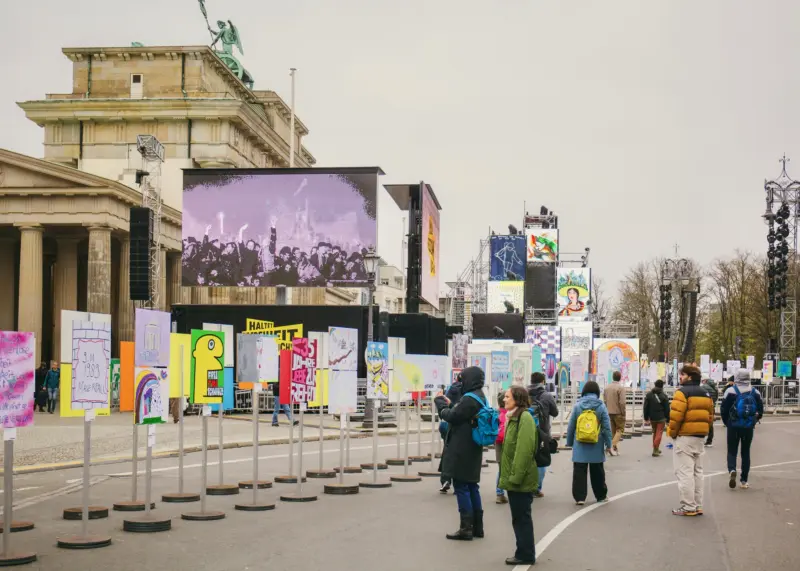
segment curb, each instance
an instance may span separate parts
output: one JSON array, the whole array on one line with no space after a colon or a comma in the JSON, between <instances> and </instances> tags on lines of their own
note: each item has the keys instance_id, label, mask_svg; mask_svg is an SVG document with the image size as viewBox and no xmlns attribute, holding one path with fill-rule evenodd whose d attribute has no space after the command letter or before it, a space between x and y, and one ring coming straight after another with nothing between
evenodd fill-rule
<instances>
[{"instance_id":1,"label":"curb","mask_svg":"<svg viewBox=\"0 0 800 571\"><path fill-rule=\"evenodd\" d=\"M74 460L58 463L51 463L17 467L13 471L13 475L21 475L48 472L83 467L83 461ZM131 461L131 456L118 456L90 462L90 466L101 466L118 464ZM179 451L175 449L152 453L153 460L175 458L179 456ZM223 443L223 450L243 448L252 448L253 444L252 440L246 441ZM264 446L289 444L289 437L284 438L275 438L259 441L259 446ZM184 446L184 455L203 451L201 446ZM350 435L350 439L363 439L371 437L372 433L355 432ZM322 441L339 441L339 435L325 435ZM319 442L319 436L309 436L303 438L303 442ZM396 432L379 431L378 435L382 437L389 436L396 436ZM219 450L219 444L210 444L206 447L209 452ZM430 430L422 430L419 434L430 434ZM417 430L409 431L409 434L418 434ZM0 470L0 475L4 474L4 470ZM140 462L145 458L139 457ZM298 443L297 437L294 441Z\"/></svg>"}]
</instances>

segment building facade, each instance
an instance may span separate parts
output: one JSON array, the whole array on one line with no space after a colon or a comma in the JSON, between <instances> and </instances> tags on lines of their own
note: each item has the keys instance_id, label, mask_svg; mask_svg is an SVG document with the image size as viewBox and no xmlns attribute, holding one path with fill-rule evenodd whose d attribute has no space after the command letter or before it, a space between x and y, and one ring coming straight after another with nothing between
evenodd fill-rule
<instances>
[{"instance_id":1,"label":"building facade","mask_svg":"<svg viewBox=\"0 0 800 571\"><path fill-rule=\"evenodd\" d=\"M67 48L62 51L73 64L72 92L19 103L28 118L44 129L44 161L0 149L0 269L14 280L4 280L5 297L0 298L0 329L35 332L37 340L37 359L59 359L60 310L70 309L112 314L114 345L133 338L133 303L129 299L128 271L130 247L128 237L130 207L143 205L135 173L143 166L136 147L137 135L154 135L164 146L165 158L152 185L159 187L162 204L159 299L162 310L178 303L259 304L352 304L356 295L341 288L291 288L279 295L275 288L186 288L181 286L181 248L182 168L265 168L290 166L290 139L294 137L295 167L312 167L317 161L302 144L308 129L296 117L294 133L290 132L291 109L275 92L250 89L222 62L214 51L205 46L149 47Z\"/></svg>"}]
</instances>

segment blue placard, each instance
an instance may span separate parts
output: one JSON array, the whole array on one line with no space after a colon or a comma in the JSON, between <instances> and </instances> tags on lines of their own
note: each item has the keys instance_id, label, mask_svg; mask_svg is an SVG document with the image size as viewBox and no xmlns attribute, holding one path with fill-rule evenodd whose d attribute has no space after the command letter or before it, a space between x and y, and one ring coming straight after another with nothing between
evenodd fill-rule
<instances>
[{"instance_id":1,"label":"blue placard","mask_svg":"<svg viewBox=\"0 0 800 571\"><path fill-rule=\"evenodd\" d=\"M490 240L490 255L491 261L489 281L523 281L525 277L526 257L526 243L524 235L511 235L507 236L492 236Z\"/></svg>"}]
</instances>

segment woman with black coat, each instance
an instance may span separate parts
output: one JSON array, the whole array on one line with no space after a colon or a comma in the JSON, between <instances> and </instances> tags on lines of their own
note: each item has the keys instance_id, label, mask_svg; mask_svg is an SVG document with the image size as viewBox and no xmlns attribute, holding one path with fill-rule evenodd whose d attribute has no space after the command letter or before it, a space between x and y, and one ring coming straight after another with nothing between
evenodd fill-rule
<instances>
[{"instance_id":1,"label":"woman with black coat","mask_svg":"<svg viewBox=\"0 0 800 571\"><path fill-rule=\"evenodd\" d=\"M460 527L456 533L447 535L447 539L460 540L471 540L475 537L483 537L483 512L479 489L483 449L473 441L472 430L476 425L476 418L482 406L470 393L486 404L486 398L482 390L485 378L484 371L477 367L468 367L462 371L462 397L457 404L453 404L440 392L435 401L440 418L449 424L441 465L442 479L452 479L460 515Z\"/></svg>"}]
</instances>

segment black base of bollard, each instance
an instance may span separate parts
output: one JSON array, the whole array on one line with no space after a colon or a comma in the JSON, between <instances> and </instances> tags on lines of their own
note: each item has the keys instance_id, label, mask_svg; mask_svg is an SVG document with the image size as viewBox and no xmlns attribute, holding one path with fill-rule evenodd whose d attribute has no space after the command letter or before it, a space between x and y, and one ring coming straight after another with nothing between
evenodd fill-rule
<instances>
[{"instance_id":1,"label":"black base of bollard","mask_svg":"<svg viewBox=\"0 0 800 571\"><path fill-rule=\"evenodd\" d=\"M145 502L137 501L124 501L113 504L113 511L132 512L145 511ZM155 509L155 503L151 501L151 509Z\"/></svg>"},{"instance_id":2,"label":"black base of bollard","mask_svg":"<svg viewBox=\"0 0 800 571\"><path fill-rule=\"evenodd\" d=\"M274 479L275 483L284 484L297 484L297 476L276 476ZM308 480L304 477L302 481L305 483Z\"/></svg>"},{"instance_id":3,"label":"black base of bollard","mask_svg":"<svg viewBox=\"0 0 800 571\"><path fill-rule=\"evenodd\" d=\"M340 484L326 484L324 487L324 493L331 495L350 495L359 493L359 485L344 484Z\"/></svg>"},{"instance_id":4,"label":"black base of bollard","mask_svg":"<svg viewBox=\"0 0 800 571\"><path fill-rule=\"evenodd\" d=\"M306 477L314 479L330 479L336 477L337 473L332 470L308 470L306 473Z\"/></svg>"},{"instance_id":5,"label":"black base of bollard","mask_svg":"<svg viewBox=\"0 0 800 571\"><path fill-rule=\"evenodd\" d=\"M111 537L108 536L92 535L86 536L66 536L58 538L57 542L57 546L64 549L71 549L75 550L100 548L108 546L112 543Z\"/></svg>"},{"instance_id":6,"label":"black base of bollard","mask_svg":"<svg viewBox=\"0 0 800 571\"><path fill-rule=\"evenodd\" d=\"M270 511L275 509L275 504L259 503L253 504L237 504L234 506L236 510L240 511L253 512Z\"/></svg>"},{"instance_id":7,"label":"black base of bollard","mask_svg":"<svg viewBox=\"0 0 800 571\"><path fill-rule=\"evenodd\" d=\"M220 520L225 518L225 513L221 511L208 511L204 512L189 512L181 515L181 519L188 521L213 521Z\"/></svg>"},{"instance_id":8,"label":"black base of bollard","mask_svg":"<svg viewBox=\"0 0 800 571\"><path fill-rule=\"evenodd\" d=\"M15 566L27 564L37 561L37 555L32 552L23 552L15 553L13 552L8 554L0 554L0 567Z\"/></svg>"},{"instance_id":9,"label":"black base of bollard","mask_svg":"<svg viewBox=\"0 0 800 571\"><path fill-rule=\"evenodd\" d=\"M312 494L298 494L289 494L281 495L280 498L281 501L292 503L305 503L310 502L317 501L318 497Z\"/></svg>"},{"instance_id":10,"label":"black base of bollard","mask_svg":"<svg viewBox=\"0 0 800 571\"><path fill-rule=\"evenodd\" d=\"M162 495L162 502L169 503L187 503L200 501L200 495L192 493L170 493Z\"/></svg>"},{"instance_id":11,"label":"black base of bollard","mask_svg":"<svg viewBox=\"0 0 800 571\"><path fill-rule=\"evenodd\" d=\"M123 520L123 530L134 533L152 533L170 531L172 522L171 518L161 519L150 517L142 517L133 519Z\"/></svg>"},{"instance_id":12,"label":"black base of bollard","mask_svg":"<svg viewBox=\"0 0 800 571\"><path fill-rule=\"evenodd\" d=\"M362 468L358 466L345 466L344 469L344 474L359 474L363 472ZM333 471L338 474L342 468L336 467Z\"/></svg>"},{"instance_id":13,"label":"black base of bollard","mask_svg":"<svg viewBox=\"0 0 800 571\"><path fill-rule=\"evenodd\" d=\"M219 485L207 486L206 491L207 495L212 496L224 496L235 495L239 494L239 485L224 484Z\"/></svg>"},{"instance_id":14,"label":"black base of bollard","mask_svg":"<svg viewBox=\"0 0 800 571\"><path fill-rule=\"evenodd\" d=\"M392 481L382 481L374 482L368 481L370 482L360 482L359 485L361 488L370 489L379 489L388 488L392 486Z\"/></svg>"},{"instance_id":15,"label":"black base of bollard","mask_svg":"<svg viewBox=\"0 0 800 571\"><path fill-rule=\"evenodd\" d=\"M34 529L35 525L33 522L27 521L12 521L10 530L12 534L13 533L28 531ZM4 528L2 524L0 524L0 533L4 533Z\"/></svg>"},{"instance_id":16,"label":"black base of bollard","mask_svg":"<svg viewBox=\"0 0 800 571\"><path fill-rule=\"evenodd\" d=\"M418 476L410 475L390 475L390 481L393 482L409 483L412 482L421 482L422 478Z\"/></svg>"},{"instance_id":17,"label":"black base of bollard","mask_svg":"<svg viewBox=\"0 0 800 571\"><path fill-rule=\"evenodd\" d=\"M89 510L88 516L90 520L103 519L108 517L109 511L107 507L99 506L89 506ZM75 508L68 508L63 511L63 519L73 521L81 520L82 518L83 511L82 507L77 507Z\"/></svg>"},{"instance_id":18,"label":"black base of bollard","mask_svg":"<svg viewBox=\"0 0 800 571\"><path fill-rule=\"evenodd\" d=\"M267 489L272 488L273 484L270 480L258 480L257 483L257 489ZM238 483L239 489L246 489L253 490L253 483L252 479L247 481L243 481Z\"/></svg>"}]
</instances>

